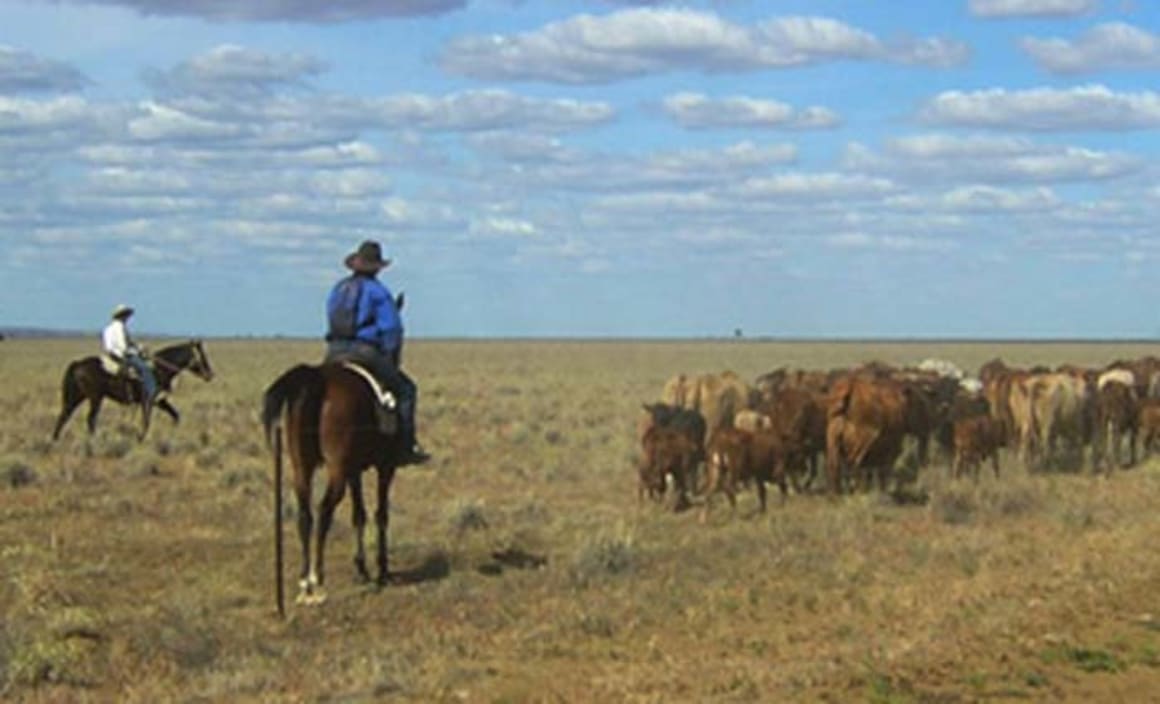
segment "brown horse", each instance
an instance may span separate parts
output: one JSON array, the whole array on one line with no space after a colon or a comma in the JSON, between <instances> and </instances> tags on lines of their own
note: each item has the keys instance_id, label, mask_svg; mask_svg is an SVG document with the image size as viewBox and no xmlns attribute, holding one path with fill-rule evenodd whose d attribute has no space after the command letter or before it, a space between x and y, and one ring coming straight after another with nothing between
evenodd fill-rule
<instances>
[{"instance_id":1,"label":"brown horse","mask_svg":"<svg viewBox=\"0 0 1160 704\"><path fill-rule=\"evenodd\" d=\"M89 356L72 362L67 367L62 380L62 408L55 425L52 437L57 440L65 424L79 405L87 399L89 403L87 422L89 433L93 434L103 399L108 398L124 405L139 403L142 407L142 428L138 438L144 439L150 424L150 406L142 403L142 386L139 380L123 375L114 375L106 372L98 356ZM192 340L162 348L151 356L150 361L153 366L159 394L171 391L173 379L186 369L208 382L214 377L201 340ZM180 415L164 395L155 400L155 406L167 413L176 424Z\"/></svg>"},{"instance_id":2,"label":"brown horse","mask_svg":"<svg viewBox=\"0 0 1160 704\"><path fill-rule=\"evenodd\" d=\"M266 437L274 449L275 477L275 546L277 601L279 613L284 613L282 581L281 514L282 435L283 431L294 474L293 480L298 509L298 529L302 552L298 603L316 604L326 600L323 586L325 541L337 507L349 487L352 498L352 518L356 538L355 565L359 578L370 581L365 559L364 536L367 514L362 491L362 473L372 465L377 469L377 582L384 585L388 579L387 534L390 486L398 464L397 457L406 449L397 434L383 434L378 425L373 393L362 377L339 362L319 366L297 365L280 376L265 392L262 417ZM326 490L318 506L317 526L311 510L311 488L314 471L323 464L326 469Z\"/></svg>"}]
</instances>

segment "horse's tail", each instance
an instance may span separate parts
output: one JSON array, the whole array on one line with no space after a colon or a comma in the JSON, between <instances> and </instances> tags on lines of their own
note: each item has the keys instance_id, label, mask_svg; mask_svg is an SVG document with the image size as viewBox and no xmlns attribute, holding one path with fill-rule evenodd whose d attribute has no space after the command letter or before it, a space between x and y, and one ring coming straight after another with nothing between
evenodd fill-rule
<instances>
[{"instance_id":1,"label":"horse's tail","mask_svg":"<svg viewBox=\"0 0 1160 704\"><path fill-rule=\"evenodd\" d=\"M263 398L262 421L265 436L269 445L273 446L274 433L278 431L283 410L300 394L311 389L319 389L323 382L319 367L301 364L286 371L268 387Z\"/></svg>"}]
</instances>

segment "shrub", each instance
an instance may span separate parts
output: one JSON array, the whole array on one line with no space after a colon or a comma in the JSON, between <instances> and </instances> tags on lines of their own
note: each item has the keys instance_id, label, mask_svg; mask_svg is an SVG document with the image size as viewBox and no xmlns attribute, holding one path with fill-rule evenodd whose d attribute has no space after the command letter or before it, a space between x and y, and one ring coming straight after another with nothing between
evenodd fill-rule
<instances>
[{"instance_id":1,"label":"shrub","mask_svg":"<svg viewBox=\"0 0 1160 704\"><path fill-rule=\"evenodd\" d=\"M447 517L450 531L457 536L461 536L468 532L487 529L489 524L484 514L483 501L458 499L451 506L447 511Z\"/></svg>"},{"instance_id":2,"label":"shrub","mask_svg":"<svg viewBox=\"0 0 1160 704\"><path fill-rule=\"evenodd\" d=\"M622 528L614 534L600 534L581 545L572 562L571 575L574 583L579 586L584 586L600 578L630 573L638 567L639 557L634 537Z\"/></svg>"},{"instance_id":3,"label":"shrub","mask_svg":"<svg viewBox=\"0 0 1160 704\"><path fill-rule=\"evenodd\" d=\"M9 460L4 463L0 476L5 484L13 489L34 484L38 478L36 473L31 466L19 460Z\"/></svg>"},{"instance_id":4,"label":"shrub","mask_svg":"<svg viewBox=\"0 0 1160 704\"><path fill-rule=\"evenodd\" d=\"M932 496L930 507L937 517L945 523L953 525L963 525L972 521L974 515L978 509L978 502L973 488L958 484L951 484L944 487Z\"/></svg>"}]
</instances>

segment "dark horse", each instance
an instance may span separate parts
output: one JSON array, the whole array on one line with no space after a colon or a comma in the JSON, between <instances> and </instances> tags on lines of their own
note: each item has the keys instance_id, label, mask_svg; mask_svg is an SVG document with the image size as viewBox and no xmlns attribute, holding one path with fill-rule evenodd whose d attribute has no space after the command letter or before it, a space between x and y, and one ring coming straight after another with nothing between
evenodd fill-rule
<instances>
[{"instance_id":1,"label":"dark horse","mask_svg":"<svg viewBox=\"0 0 1160 704\"><path fill-rule=\"evenodd\" d=\"M390 486L398 465L397 457L405 450L398 434L384 434L379 427L375 407L377 401L364 378L340 362L313 366L302 364L289 369L270 385L264 396L262 418L267 440L273 446L275 477L275 557L278 612L284 613L281 528L282 452L283 429L293 472L293 484L298 506L298 530L302 552L298 603L316 604L326 600L323 586L325 541L337 506L349 487L352 498L352 517L356 540L354 563L360 578L369 582L363 541L367 515L362 489L362 473L372 465L377 469L377 506L374 520L377 528L377 582L384 585L388 579L387 534ZM326 489L318 507L317 526L311 510L311 488L314 471L323 464L326 469Z\"/></svg>"},{"instance_id":2,"label":"dark horse","mask_svg":"<svg viewBox=\"0 0 1160 704\"><path fill-rule=\"evenodd\" d=\"M103 399L108 398L122 404L142 404L142 426L139 437L143 440L149 428L151 407L142 403L142 392L139 380L123 375L114 375L106 372L98 356L89 356L69 363L62 381L62 407L53 432L53 440L58 438L65 424L79 405L87 399L89 403L87 422L89 433L93 433ZM170 392L175 376L187 369L207 382L213 378L213 372L200 339L160 348L151 358L159 393ZM180 416L165 396L160 396L155 405L177 422Z\"/></svg>"}]
</instances>

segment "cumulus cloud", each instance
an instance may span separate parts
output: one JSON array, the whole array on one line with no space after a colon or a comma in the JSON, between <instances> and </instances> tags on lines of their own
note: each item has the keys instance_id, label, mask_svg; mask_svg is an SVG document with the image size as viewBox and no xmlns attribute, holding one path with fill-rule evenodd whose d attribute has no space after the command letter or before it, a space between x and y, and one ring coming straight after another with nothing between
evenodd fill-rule
<instances>
[{"instance_id":1,"label":"cumulus cloud","mask_svg":"<svg viewBox=\"0 0 1160 704\"><path fill-rule=\"evenodd\" d=\"M489 80L535 80L566 83L602 83L654 73L677 71L721 72L793 67L838 60L881 61L942 67L961 64L969 52L962 42L940 38L905 39L887 43L863 30L826 17L781 17L749 25L736 24L714 14L685 9L631 8L600 16L580 15L545 25L538 30L512 35L467 36L451 41L445 48L439 61L446 70L462 75Z\"/></svg>"},{"instance_id":2,"label":"cumulus cloud","mask_svg":"<svg viewBox=\"0 0 1160 704\"><path fill-rule=\"evenodd\" d=\"M1020 45L1044 70L1059 74L1075 74L1112 69L1151 69L1160 68L1160 36L1128 24L1115 22L1096 25L1073 41L1057 38L1043 39L1027 37L1021 40Z\"/></svg>"},{"instance_id":3,"label":"cumulus cloud","mask_svg":"<svg viewBox=\"0 0 1160 704\"><path fill-rule=\"evenodd\" d=\"M9 93L73 92L85 87L89 82L83 73L68 64L43 58L28 52L0 45L0 93Z\"/></svg>"},{"instance_id":4,"label":"cumulus cloud","mask_svg":"<svg viewBox=\"0 0 1160 704\"><path fill-rule=\"evenodd\" d=\"M316 0L260 0L240 2L233 0L61 0L75 4L96 4L123 7L147 16L164 16L193 17L222 22L272 22L335 23L380 18L407 17L443 14L466 7L469 0L345 0L341 2L324 2Z\"/></svg>"},{"instance_id":5,"label":"cumulus cloud","mask_svg":"<svg viewBox=\"0 0 1160 704\"><path fill-rule=\"evenodd\" d=\"M969 0L968 5L971 14L978 17L989 18L1037 17L1065 17L1083 14L1095 10L1098 0Z\"/></svg>"},{"instance_id":6,"label":"cumulus cloud","mask_svg":"<svg viewBox=\"0 0 1160 704\"><path fill-rule=\"evenodd\" d=\"M823 129L836 127L841 123L837 113L824 107L812 106L799 110L779 101L737 96L714 99L699 93L683 92L667 96L662 103L664 112L682 126L693 129L728 127L788 129Z\"/></svg>"},{"instance_id":7,"label":"cumulus cloud","mask_svg":"<svg viewBox=\"0 0 1160 704\"><path fill-rule=\"evenodd\" d=\"M752 142L741 142L719 148L670 150L643 154L590 152L573 149L557 149L551 159L539 159L539 163L524 161L507 178L537 188L551 188L569 192L588 192L670 190L686 191L690 189L734 184L738 181L766 172L774 166L792 163L797 157L797 148L787 144L758 145Z\"/></svg>"},{"instance_id":8,"label":"cumulus cloud","mask_svg":"<svg viewBox=\"0 0 1160 704\"><path fill-rule=\"evenodd\" d=\"M887 140L883 154L879 154L860 144L849 145L844 160L846 168L885 174L917 183L978 181L1039 183L1110 179L1126 175L1142 168L1142 160L1126 153L1108 152L1066 145L1040 144L1026 138L979 135L962 137L939 134L921 134Z\"/></svg>"},{"instance_id":9,"label":"cumulus cloud","mask_svg":"<svg viewBox=\"0 0 1160 704\"><path fill-rule=\"evenodd\" d=\"M1050 210L1060 205L1061 201L1051 189L1044 187L1016 190L978 184L953 189L943 194L939 200L942 206L947 209L961 212L994 213L999 211L1014 212L1026 212Z\"/></svg>"},{"instance_id":10,"label":"cumulus cloud","mask_svg":"<svg viewBox=\"0 0 1160 704\"><path fill-rule=\"evenodd\" d=\"M1043 88L1011 91L1000 88L967 92L949 91L938 94L923 105L919 113L920 120L929 124L969 127L1042 131L1099 130L1117 131L1155 128L1160 126L1160 92L1146 91L1133 93L1117 92L1098 84L1061 89Z\"/></svg>"},{"instance_id":11,"label":"cumulus cloud","mask_svg":"<svg viewBox=\"0 0 1160 704\"><path fill-rule=\"evenodd\" d=\"M304 85L305 79L323 73L327 67L325 63L309 55L295 53L275 54L233 45L220 45L169 70L147 74L146 79L163 92L174 94L266 94L281 86Z\"/></svg>"},{"instance_id":12,"label":"cumulus cloud","mask_svg":"<svg viewBox=\"0 0 1160 704\"><path fill-rule=\"evenodd\" d=\"M901 253L945 252L957 248L957 243L946 239L907 235L894 235L874 234L858 231L835 234L825 239L826 244L833 248L848 250L884 250Z\"/></svg>"}]
</instances>

